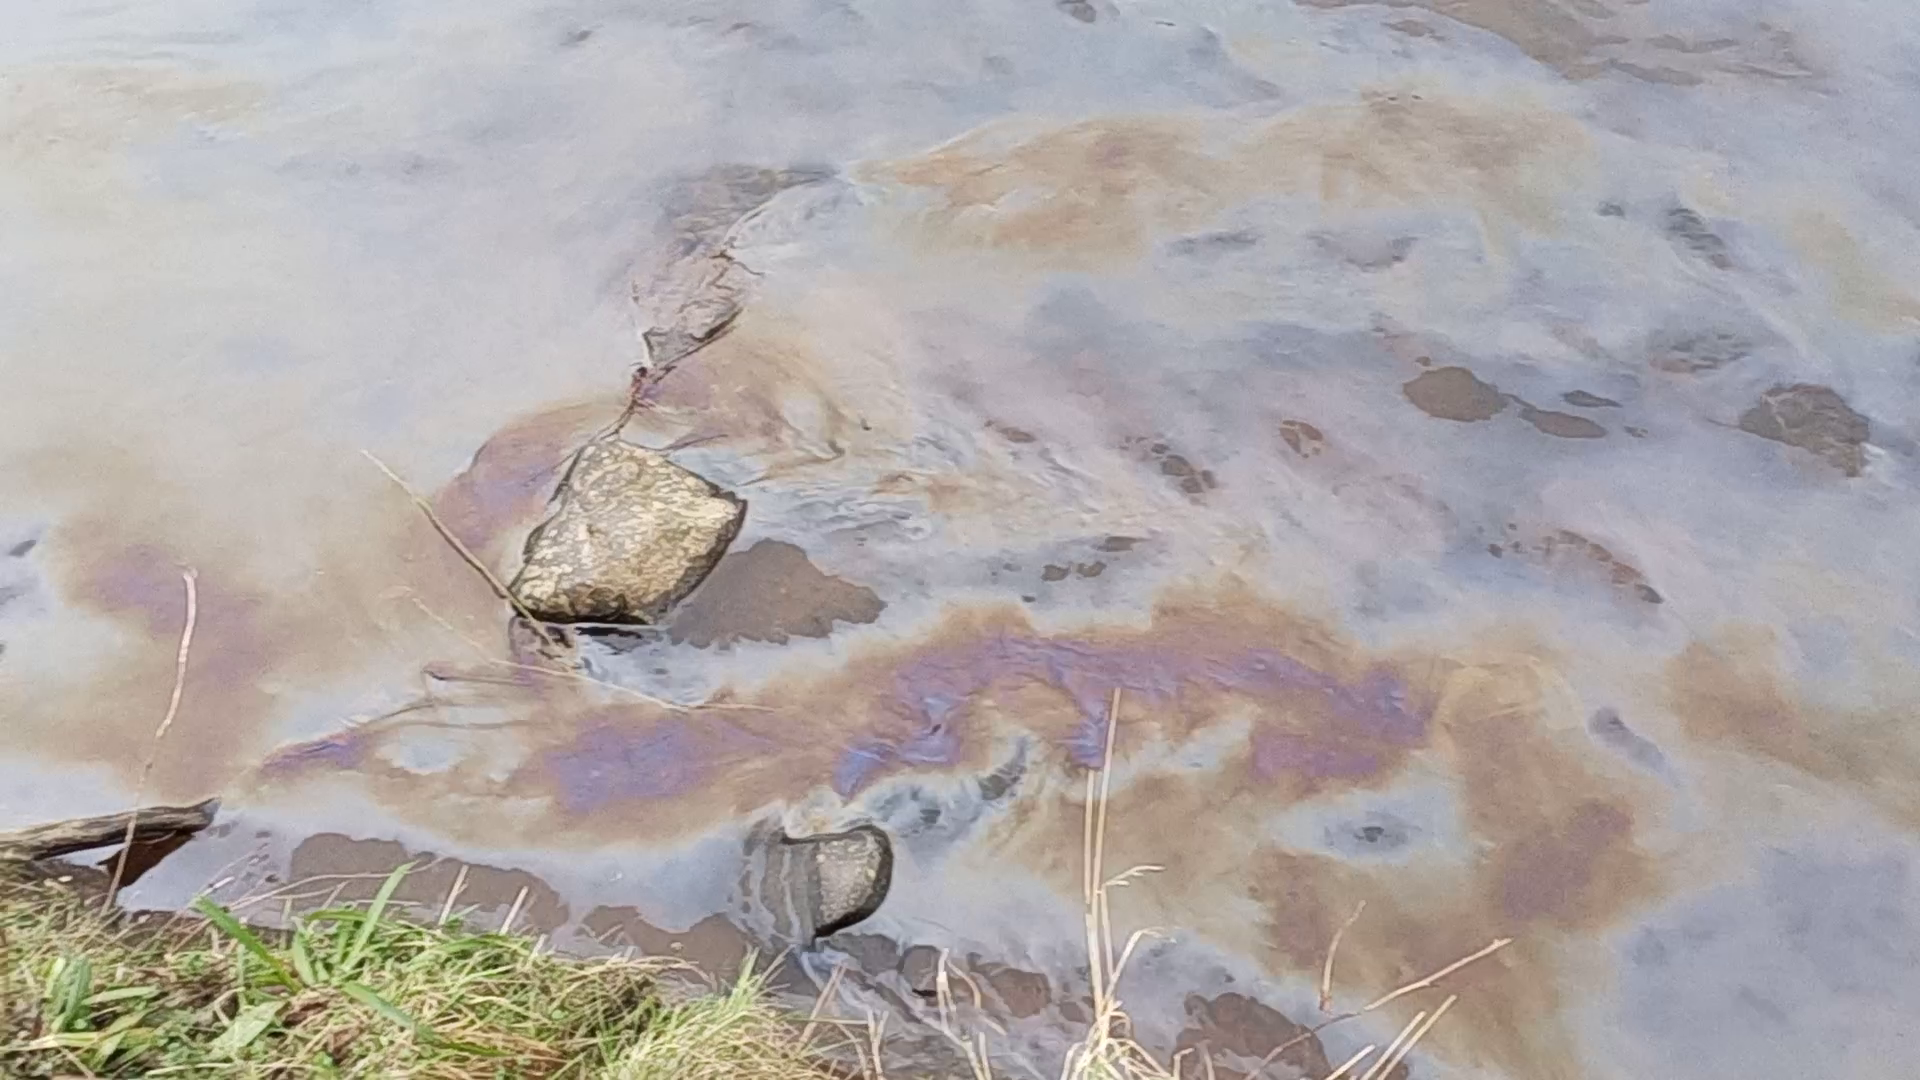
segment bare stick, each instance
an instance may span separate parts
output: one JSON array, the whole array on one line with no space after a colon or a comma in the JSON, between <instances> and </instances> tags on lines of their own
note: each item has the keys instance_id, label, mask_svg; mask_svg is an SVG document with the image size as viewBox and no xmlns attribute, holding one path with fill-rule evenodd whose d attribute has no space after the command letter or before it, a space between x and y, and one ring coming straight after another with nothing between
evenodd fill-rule
<instances>
[{"instance_id":1,"label":"bare stick","mask_svg":"<svg viewBox=\"0 0 1920 1080\"><path fill-rule=\"evenodd\" d=\"M144 763L136 786L132 811L128 817L123 845L102 904L103 908L111 908L123 878L128 857L135 838L139 819L139 808L163 738L174 722L181 702L193 635L197 624L197 572L189 566L180 570L185 589L185 618L176 656L175 677L166 712L153 737L153 745Z\"/></svg>"},{"instance_id":2,"label":"bare stick","mask_svg":"<svg viewBox=\"0 0 1920 1080\"><path fill-rule=\"evenodd\" d=\"M1361 1062L1377 1047L1370 1043L1355 1054L1331 1073L1323 1080L1338 1080Z\"/></svg>"},{"instance_id":3,"label":"bare stick","mask_svg":"<svg viewBox=\"0 0 1920 1080\"><path fill-rule=\"evenodd\" d=\"M1441 979L1511 944L1512 938L1497 939L1482 949L1443 968L1424 978L1391 991L1362 1008L1360 1012L1370 1012L1404 995L1433 986Z\"/></svg>"},{"instance_id":4,"label":"bare stick","mask_svg":"<svg viewBox=\"0 0 1920 1080\"><path fill-rule=\"evenodd\" d=\"M1373 1011L1406 994L1433 986L1441 979L1511 944L1514 939L1497 939L1477 952L1452 963L1425 977L1391 991L1361 1009L1337 1015L1319 1023L1277 1047L1263 1059L1263 1065L1278 1057L1283 1051L1308 1040L1330 1027Z\"/></svg>"},{"instance_id":5,"label":"bare stick","mask_svg":"<svg viewBox=\"0 0 1920 1080\"><path fill-rule=\"evenodd\" d=\"M845 964L836 964L825 986L817 998L803 1027L799 1036L799 1044L804 1047L810 1045L815 1027L820 1021L829 1001L834 998L845 971Z\"/></svg>"},{"instance_id":6,"label":"bare stick","mask_svg":"<svg viewBox=\"0 0 1920 1080\"><path fill-rule=\"evenodd\" d=\"M1385 1060L1380 1074L1382 1078L1388 1077L1395 1066L1411 1052L1414 1047L1437 1022L1440 1018L1458 999L1457 995L1451 995L1441 1004L1397 1051L1391 1052Z\"/></svg>"},{"instance_id":7,"label":"bare stick","mask_svg":"<svg viewBox=\"0 0 1920 1080\"><path fill-rule=\"evenodd\" d=\"M499 932L502 936L510 934L512 926L521 912L522 908L528 896L528 887L522 886L510 908Z\"/></svg>"},{"instance_id":8,"label":"bare stick","mask_svg":"<svg viewBox=\"0 0 1920 1080\"><path fill-rule=\"evenodd\" d=\"M714 709L740 711L773 712L771 707L740 703L719 704L708 702L692 705L683 705L582 673L538 666L493 657L476 641L463 633L407 589L409 600L427 616L468 645L484 664L549 677L581 682L604 688L669 711L684 712ZM483 679L474 675L439 674L430 676L439 681L493 682L511 686L510 680Z\"/></svg>"},{"instance_id":9,"label":"bare stick","mask_svg":"<svg viewBox=\"0 0 1920 1080\"><path fill-rule=\"evenodd\" d=\"M464 888L469 867L463 862L458 871L444 902L435 925L444 926L451 917L456 900Z\"/></svg>"},{"instance_id":10,"label":"bare stick","mask_svg":"<svg viewBox=\"0 0 1920 1080\"><path fill-rule=\"evenodd\" d=\"M1331 1011L1333 998L1332 993L1332 978L1335 956L1343 937L1365 910L1365 901L1361 900L1356 906L1353 912L1333 935L1323 967L1319 995L1319 1009L1324 1013Z\"/></svg>"},{"instance_id":11,"label":"bare stick","mask_svg":"<svg viewBox=\"0 0 1920 1080\"><path fill-rule=\"evenodd\" d=\"M409 499L424 515L436 531L468 565L483 577L499 598L507 601L549 646L560 648L561 644L541 620L537 619L497 575L478 558L441 520L429 502L419 495L396 473L372 453L363 449L361 453L406 494Z\"/></svg>"},{"instance_id":12,"label":"bare stick","mask_svg":"<svg viewBox=\"0 0 1920 1080\"><path fill-rule=\"evenodd\" d=\"M1387 1062L1395 1057L1397 1052L1413 1031L1427 1016L1426 1011L1420 1011L1405 1025L1381 1056L1365 1073L1361 1074L1359 1080L1374 1080L1378 1076L1382 1075L1383 1067Z\"/></svg>"},{"instance_id":13,"label":"bare stick","mask_svg":"<svg viewBox=\"0 0 1920 1080\"><path fill-rule=\"evenodd\" d=\"M1094 837L1094 879L1096 883L1095 896L1101 929L1107 993L1111 997L1118 974L1114 969L1115 958L1113 954L1110 917L1104 885L1099 884L1104 871L1104 852L1110 796L1110 778L1116 740L1117 720L1121 702L1121 689L1116 685L1111 694L1104 735L1103 760L1099 775L1099 792Z\"/></svg>"}]
</instances>

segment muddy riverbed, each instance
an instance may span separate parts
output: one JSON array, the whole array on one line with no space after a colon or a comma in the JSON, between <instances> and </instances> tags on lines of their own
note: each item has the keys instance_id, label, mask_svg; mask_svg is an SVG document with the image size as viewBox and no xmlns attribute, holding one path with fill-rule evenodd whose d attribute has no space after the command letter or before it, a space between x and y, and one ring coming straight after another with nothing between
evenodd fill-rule
<instances>
[{"instance_id":1,"label":"muddy riverbed","mask_svg":"<svg viewBox=\"0 0 1920 1080\"><path fill-rule=\"evenodd\" d=\"M926 959L943 949L983 987L1003 1068L1044 1076L1085 1020L1079 861L1084 783L1112 691L1122 690L1108 865L1158 865L1115 896L1118 930L1161 926L1121 988L1148 1043L1201 1047L1243 1073L1317 1010L1321 960L1347 914L1335 1007L1351 1007L1502 936L1515 944L1457 976L1459 1002L1410 1059L1414 1076L1559 1080L1912 1076L1920 1001L1920 557L1920 180L1920 23L1893 0L1227 2L758 0L365 5L199 0L11 7L0 64L0 826L124 808L150 755L149 800L222 799L220 822L135 885L128 901L158 906L439 857L415 884L571 943L728 958L787 945L797 988L846 964L843 1007L926 1017ZM709 578L655 626L580 634L562 677L536 670L504 604L366 455L392 466L479 559L509 578L573 450L619 417L648 358L667 369L623 433L747 501L745 522ZM765 887L778 840L875 825L892 839L891 890L874 916L816 943ZM1274 1064L1299 1074L1391 1036L1425 1001L1405 1000ZM155 749L183 618L182 567L197 571L197 628L178 720Z\"/></svg>"}]
</instances>

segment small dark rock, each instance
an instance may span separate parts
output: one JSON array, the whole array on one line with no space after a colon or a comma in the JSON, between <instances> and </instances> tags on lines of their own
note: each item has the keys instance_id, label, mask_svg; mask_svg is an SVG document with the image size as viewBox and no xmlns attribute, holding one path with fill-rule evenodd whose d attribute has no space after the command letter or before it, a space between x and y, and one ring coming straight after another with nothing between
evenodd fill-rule
<instances>
[{"instance_id":1,"label":"small dark rock","mask_svg":"<svg viewBox=\"0 0 1920 1080\"><path fill-rule=\"evenodd\" d=\"M1582 390L1573 390L1562 395L1562 400L1571 406L1583 408L1600 408L1619 407L1620 403L1614 400L1596 395Z\"/></svg>"},{"instance_id":2,"label":"small dark rock","mask_svg":"<svg viewBox=\"0 0 1920 1080\"><path fill-rule=\"evenodd\" d=\"M1850 477L1860 476L1865 460L1863 447L1872 433L1869 419L1853 410L1837 392L1827 387L1814 384L1776 385L1764 392L1758 401L1741 416L1738 426L1744 432L1811 452Z\"/></svg>"},{"instance_id":3,"label":"small dark rock","mask_svg":"<svg viewBox=\"0 0 1920 1080\"><path fill-rule=\"evenodd\" d=\"M1097 11L1089 0L1056 0L1055 7L1080 22L1091 24L1097 21Z\"/></svg>"},{"instance_id":4,"label":"small dark rock","mask_svg":"<svg viewBox=\"0 0 1920 1080\"><path fill-rule=\"evenodd\" d=\"M1694 254L1719 269L1730 269L1733 264L1725 241L1713 231L1698 213L1686 207L1674 207L1665 214L1665 230L1670 238Z\"/></svg>"}]
</instances>

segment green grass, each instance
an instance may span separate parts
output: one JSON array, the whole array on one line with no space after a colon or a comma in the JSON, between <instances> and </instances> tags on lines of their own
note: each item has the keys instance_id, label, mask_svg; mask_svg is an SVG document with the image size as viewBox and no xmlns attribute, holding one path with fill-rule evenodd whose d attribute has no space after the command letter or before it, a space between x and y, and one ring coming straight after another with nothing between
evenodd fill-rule
<instances>
[{"instance_id":1,"label":"green grass","mask_svg":"<svg viewBox=\"0 0 1920 1080\"><path fill-rule=\"evenodd\" d=\"M689 1000L662 994L660 962L623 959L584 960L556 957L532 940L407 919L389 903L402 867L367 906L330 908L299 917L288 932L256 931L208 900L196 904L196 916L137 922L101 913L96 904L53 884L0 886L0 1076L447 1078L542 1077L605 1080L742 1077L751 1080L823 1080L827 1075L798 1037L798 1028L766 1003L762 985L750 972L726 990Z\"/></svg>"}]
</instances>

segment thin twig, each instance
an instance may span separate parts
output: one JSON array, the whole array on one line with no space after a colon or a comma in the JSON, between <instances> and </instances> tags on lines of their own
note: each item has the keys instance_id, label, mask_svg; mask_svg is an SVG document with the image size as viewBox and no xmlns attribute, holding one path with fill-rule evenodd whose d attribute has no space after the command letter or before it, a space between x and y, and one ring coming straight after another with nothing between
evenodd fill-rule
<instances>
[{"instance_id":1,"label":"thin twig","mask_svg":"<svg viewBox=\"0 0 1920 1080\"><path fill-rule=\"evenodd\" d=\"M1393 1069L1411 1052L1414 1047L1437 1022L1440 1018L1458 999L1457 995L1451 995L1425 1021L1398 1050L1389 1054L1380 1073L1383 1079L1390 1077Z\"/></svg>"},{"instance_id":2,"label":"thin twig","mask_svg":"<svg viewBox=\"0 0 1920 1080\"><path fill-rule=\"evenodd\" d=\"M810 1044L815 1027L820 1022L828 1002L836 993L845 971L845 964L835 964L827 982L813 1005L806 1023L802 1028L799 1038L800 1045L804 1047Z\"/></svg>"},{"instance_id":3,"label":"thin twig","mask_svg":"<svg viewBox=\"0 0 1920 1080\"><path fill-rule=\"evenodd\" d=\"M1377 1048L1374 1044L1368 1044L1328 1075L1323 1080L1336 1080L1345 1075Z\"/></svg>"},{"instance_id":4,"label":"thin twig","mask_svg":"<svg viewBox=\"0 0 1920 1080\"><path fill-rule=\"evenodd\" d=\"M1335 1025L1371 1012L1404 995L1433 986L1441 979L1511 944L1514 939L1497 939L1480 950L1448 965L1427 976L1393 990L1358 1010L1340 1014L1319 1023L1277 1047L1263 1060L1263 1064L1276 1058L1283 1051L1317 1036L1321 1032Z\"/></svg>"},{"instance_id":5,"label":"thin twig","mask_svg":"<svg viewBox=\"0 0 1920 1080\"><path fill-rule=\"evenodd\" d=\"M176 718L182 698L191 645L198 617L197 588L197 572L189 566L180 570L185 589L185 619L177 650L175 676L166 713L153 735L153 745L144 763L136 785L132 811L129 815L125 837L103 903L103 908L111 908L121 884L137 827L140 806L163 739Z\"/></svg>"},{"instance_id":6,"label":"thin twig","mask_svg":"<svg viewBox=\"0 0 1920 1080\"><path fill-rule=\"evenodd\" d=\"M1322 1013L1330 1012L1333 1000L1332 989L1332 978L1335 956L1343 937L1359 918L1365 909L1365 901L1361 900L1356 906L1353 912L1333 935L1323 967L1319 995L1319 1008Z\"/></svg>"},{"instance_id":7,"label":"thin twig","mask_svg":"<svg viewBox=\"0 0 1920 1080\"><path fill-rule=\"evenodd\" d=\"M506 600L548 645L557 649L563 647L561 642L551 633L547 626L532 613L494 572L488 567L445 525L431 505L380 459L369 451L363 449L361 453L406 494L409 499L427 519L436 531L468 565L483 577L499 598Z\"/></svg>"},{"instance_id":8,"label":"thin twig","mask_svg":"<svg viewBox=\"0 0 1920 1080\"><path fill-rule=\"evenodd\" d=\"M1415 1028L1419 1026L1427 1016L1426 1011L1418 1011L1401 1030L1380 1057L1365 1073L1361 1074L1359 1080L1373 1080L1383 1074L1383 1065L1396 1058L1397 1053Z\"/></svg>"},{"instance_id":9,"label":"thin twig","mask_svg":"<svg viewBox=\"0 0 1920 1080\"><path fill-rule=\"evenodd\" d=\"M1406 994L1433 986L1441 979L1511 944L1513 939L1503 938L1495 940L1482 949L1447 966L1424 978L1389 992L1361 1009L1362 1013L1372 1011Z\"/></svg>"},{"instance_id":10,"label":"thin twig","mask_svg":"<svg viewBox=\"0 0 1920 1080\"><path fill-rule=\"evenodd\" d=\"M510 907L499 933L504 936L510 934L513 924L519 915L528 896L529 888L524 885L519 891L513 903Z\"/></svg>"},{"instance_id":11,"label":"thin twig","mask_svg":"<svg viewBox=\"0 0 1920 1080\"><path fill-rule=\"evenodd\" d=\"M445 899L435 925L444 926L451 917L457 899L464 887L469 867L467 863L462 863L457 872L456 877Z\"/></svg>"},{"instance_id":12,"label":"thin twig","mask_svg":"<svg viewBox=\"0 0 1920 1080\"><path fill-rule=\"evenodd\" d=\"M477 641L458 630L453 624L426 605L411 589L407 589L408 599L427 616L467 644L484 664L550 677L582 682L604 688L669 711L684 712L703 710L719 710L773 712L771 707L740 703L720 703L704 702L693 705L684 705L579 672L543 667L494 657ZM492 682L477 676L454 674L437 674L429 676L439 681ZM512 685L507 680L501 679L499 684Z\"/></svg>"}]
</instances>

